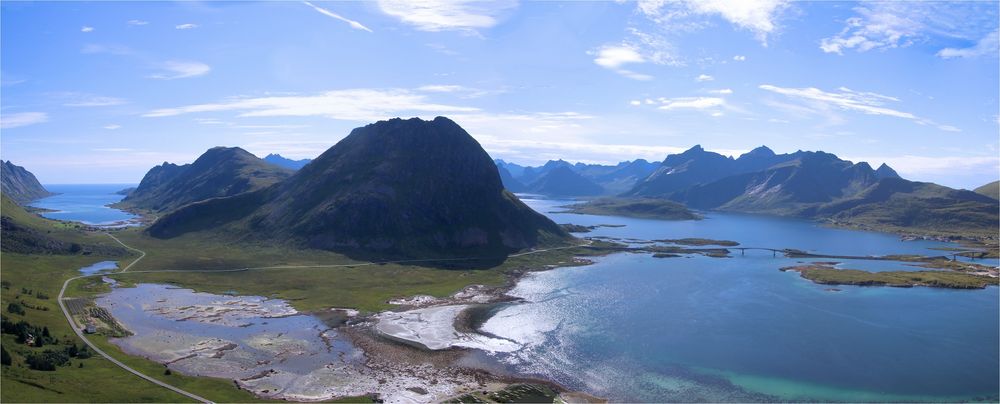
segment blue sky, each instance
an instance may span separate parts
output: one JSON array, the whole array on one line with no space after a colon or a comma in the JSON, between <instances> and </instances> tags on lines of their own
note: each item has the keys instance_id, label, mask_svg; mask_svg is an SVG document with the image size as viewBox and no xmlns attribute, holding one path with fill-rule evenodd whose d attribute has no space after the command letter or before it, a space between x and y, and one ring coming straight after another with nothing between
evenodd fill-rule
<instances>
[{"instance_id":1,"label":"blue sky","mask_svg":"<svg viewBox=\"0 0 1000 404\"><path fill-rule=\"evenodd\" d=\"M383 118L449 116L464 127L496 158L532 165L554 158L588 162L613 162L637 158L659 160L697 144L731 156L765 144L779 152L822 149L848 159L890 164L906 178L968 188L999 178L998 149L998 7L996 2L928 3L883 3L755 1L523 2L510 0L493 2L430 1L201 3L191 2L26 3L3 1L0 31L0 155L33 171L43 183L135 183L151 166L167 161L186 164L213 145L239 146L261 156L274 152L293 158L315 157L356 127Z\"/></svg>"}]
</instances>

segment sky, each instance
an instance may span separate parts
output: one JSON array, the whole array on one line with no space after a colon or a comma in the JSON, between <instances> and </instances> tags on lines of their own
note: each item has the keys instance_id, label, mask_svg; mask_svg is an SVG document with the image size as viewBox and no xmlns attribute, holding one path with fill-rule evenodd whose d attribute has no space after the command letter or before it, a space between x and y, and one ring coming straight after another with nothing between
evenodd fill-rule
<instances>
[{"instance_id":1,"label":"sky","mask_svg":"<svg viewBox=\"0 0 1000 404\"><path fill-rule=\"evenodd\" d=\"M656 161L696 145L734 157L763 144L779 153L820 149L850 160L890 165L906 178L969 189L1000 178L999 125L998 2L892 2L888 3L752 1L522 2L511 0L481 2L384 0L368 2L1 2L0 7L0 157L32 170L42 183L137 183L149 168L162 162L189 163L212 146L239 146L261 157L274 152L290 158L314 158L358 127L384 118L449 116L467 130L495 158L534 166L552 158L602 164L641 158Z\"/></svg>"}]
</instances>

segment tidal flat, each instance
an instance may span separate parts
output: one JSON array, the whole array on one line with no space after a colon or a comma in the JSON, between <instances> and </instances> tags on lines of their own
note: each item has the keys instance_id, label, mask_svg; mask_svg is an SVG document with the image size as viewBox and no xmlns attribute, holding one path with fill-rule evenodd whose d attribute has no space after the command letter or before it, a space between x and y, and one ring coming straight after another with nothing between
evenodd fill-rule
<instances>
[{"instance_id":1,"label":"tidal flat","mask_svg":"<svg viewBox=\"0 0 1000 404\"><path fill-rule=\"evenodd\" d=\"M97 305L106 308L135 335L110 340L126 353L148 358L182 374L230 379L240 387L262 398L302 401L320 401L341 397L352 397L375 394L387 402L422 402L440 400L466 391L488 387L478 372L442 369L430 364L413 366L372 359L339 329L331 328L317 316L297 311L283 300L251 296L234 296L205 293L158 284L139 284L132 288L116 288L96 300Z\"/></svg>"}]
</instances>

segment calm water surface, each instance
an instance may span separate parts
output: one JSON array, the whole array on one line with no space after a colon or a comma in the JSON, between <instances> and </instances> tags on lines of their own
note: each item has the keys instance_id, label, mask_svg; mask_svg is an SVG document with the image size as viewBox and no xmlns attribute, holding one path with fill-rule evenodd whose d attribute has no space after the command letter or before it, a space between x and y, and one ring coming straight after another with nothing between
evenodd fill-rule
<instances>
[{"instance_id":1,"label":"calm water surface","mask_svg":"<svg viewBox=\"0 0 1000 404\"><path fill-rule=\"evenodd\" d=\"M136 216L126 212L105 206L122 200L125 196L114 193L135 185L127 184L55 184L45 186L49 191L59 194L31 202L31 206L53 210L52 212L43 212L42 216L52 219L74 221L80 222L91 225L110 225L136 218Z\"/></svg>"},{"instance_id":2,"label":"calm water surface","mask_svg":"<svg viewBox=\"0 0 1000 404\"><path fill-rule=\"evenodd\" d=\"M803 260L773 257L770 252L749 252L729 258L695 257L656 259L647 254L617 254L599 259L595 265L536 273L524 278L512 292L527 302L506 306L483 325L484 331L525 344L524 350L497 358L512 370L548 377L570 386L618 401L916 401L997 400L1000 381L1000 294L995 286L982 290L837 286L838 291L801 279L797 273L777 270ZM904 242L892 235L826 228L807 221L756 216L709 213L703 221L663 221L551 213L566 201L524 200L559 223L627 225L620 228L600 228L586 235L646 239L696 237L735 240L745 246L801 249L820 253L854 255L919 254L940 255L947 243L924 241ZM842 266L870 270L916 269L903 263L850 261Z\"/></svg>"}]
</instances>

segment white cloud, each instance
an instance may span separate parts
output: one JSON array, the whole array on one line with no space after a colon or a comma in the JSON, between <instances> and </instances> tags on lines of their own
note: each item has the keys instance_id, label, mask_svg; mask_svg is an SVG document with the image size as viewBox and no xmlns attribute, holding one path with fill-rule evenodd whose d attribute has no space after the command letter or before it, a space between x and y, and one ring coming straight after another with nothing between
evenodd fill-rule
<instances>
[{"instance_id":1,"label":"white cloud","mask_svg":"<svg viewBox=\"0 0 1000 404\"><path fill-rule=\"evenodd\" d=\"M459 85L425 85L417 88L418 91L431 92L436 92L449 93L463 91L468 89L464 87Z\"/></svg>"},{"instance_id":2,"label":"white cloud","mask_svg":"<svg viewBox=\"0 0 1000 404\"><path fill-rule=\"evenodd\" d=\"M1000 32L995 30L978 41L974 46L966 48L944 48L937 53L937 56L947 59L954 58L972 58L984 56L996 56L1000 48Z\"/></svg>"},{"instance_id":3,"label":"white cloud","mask_svg":"<svg viewBox=\"0 0 1000 404\"><path fill-rule=\"evenodd\" d=\"M701 74L694 79L698 82L712 81L715 78L711 76L706 74Z\"/></svg>"},{"instance_id":4,"label":"white cloud","mask_svg":"<svg viewBox=\"0 0 1000 404\"><path fill-rule=\"evenodd\" d=\"M744 61L746 60L746 56L740 55L735 55L737 56L733 56L733 60L736 61Z\"/></svg>"},{"instance_id":5,"label":"white cloud","mask_svg":"<svg viewBox=\"0 0 1000 404\"><path fill-rule=\"evenodd\" d=\"M680 97L676 98L660 98L661 105L657 108L663 110L694 109L698 110L703 109L710 109L720 107L725 105L725 100L718 97Z\"/></svg>"},{"instance_id":6,"label":"white cloud","mask_svg":"<svg viewBox=\"0 0 1000 404\"><path fill-rule=\"evenodd\" d=\"M692 22L685 24L681 21L689 20L693 17L718 16L738 27L752 32L757 40L766 46L768 36L778 31L777 21L788 6L789 2L785 0L745 0L741 1L721 0L640 0L638 4L638 10L662 25L692 26Z\"/></svg>"},{"instance_id":7,"label":"white cloud","mask_svg":"<svg viewBox=\"0 0 1000 404\"><path fill-rule=\"evenodd\" d=\"M116 130L121 128L122 126L118 124L110 124L103 126L104 129L111 130Z\"/></svg>"},{"instance_id":8,"label":"white cloud","mask_svg":"<svg viewBox=\"0 0 1000 404\"><path fill-rule=\"evenodd\" d=\"M952 126L937 124L930 120L916 116L914 114L886 107L887 102L900 102L898 98L870 92L858 92L845 87L838 88L839 92L827 92L814 87L802 88L786 88L763 84L759 88L768 91L774 92L805 103L814 108L804 107L806 111L815 112L834 108L849 111L859 112L869 115L881 115L907 119L921 125L933 125L942 130L955 132L960 130Z\"/></svg>"},{"instance_id":9,"label":"white cloud","mask_svg":"<svg viewBox=\"0 0 1000 404\"><path fill-rule=\"evenodd\" d=\"M378 6L382 12L414 27L419 30L433 32L454 30L472 32L493 27L505 16L518 6L517 0L495 0L487 1L465 0L378 0Z\"/></svg>"},{"instance_id":10,"label":"white cloud","mask_svg":"<svg viewBox=\"0 0 1000 404\"><path fill-rule=\"evenodd\" d=\"M734 90L727 88L723 89L711 90L707 91L712 94L727 95L732 94Z\"/></svg>"},{"instance_id":11,"label":"white cloud","mask_svg":"<svg viewBox=\"0 0 1000 404\"><path fill-rule=\"evenodd\" d=\"M21 113L5 114L0 115L0 128L7 129L31 125L41 123L48 121L48 115L43 112L25 112Z\"/></svg>"},{"instance_id":12,"label":"white cloud","mask_svg":"<svg viewBox=\"0 0 1000 404\"><path fill-rule=\"evenodd\" d=\"M338 14L332 12L324 8L319 7L315 5L308 1L304 1L303 3L318 12L329 17L348 23L349 26L354 29L361 30L369 32L373 32L372 30L357 21L346 18Z\"/></svg>"},{"instance_id":13,"label":"white cloud","mask_svg":"<svg viewBox=\"0 0 1000 404\"><path fill-rule=\"evenodd\" d=\"M150 76L148 78L168 80L201 76L210 72L211 67L203 63L191 61L166 61L161 64L160 68L165 71Z\"/></svg>"},{"instance_id":14,"label":"white cloud","mask_svg":"<svg viewBox=\"0 0 1000 404\"><path fill-rule=\"evenodd\" d=\"M88 26L84 26L81 28L81 32L87 33L92 32L94 31L94 27Z\"/></svg>"},{"instance_id":15,"label":"white cloud","mask_svg":"<svg viewBox=\"0 0 1000 404\"><path fill-rule=\"evenodd\" d=\"M626 77L638 80L651 80L652 76L640 74L622 67L629 64L640 64L647 61L634 47L626 45L619 46L604 46L595 51L591 51L590 54L595 56L594 63L602 67L606 68Z\"/></svg>"},{"instance_id":16,"label":"white cloud","mask_svg":"<svg viewBox=\"0 0 1000 404\"><path fill-rule=\"evenodd\" d=\"M943 2L921 1L919 2L870 2L854 8L856 16L846 19L844 28L837 34L821 40L820 48L823 52L841 54L848 49L854 49L860 52L906 47L919 42L925 42L932 38L979 40L987 32L996 30L997 22L996 5L989 2Z\"/></svg>"},{"instance_id":17,"label":"white cloud","mask_svg":"<svg viewBox=\"0 0 1000 404\"><path fill-rule=\"evenodd\" d=\"M637 106L638 106L642 105L642 101L638 100L632 100L631 102L630 100L630 105Z\"/></svg>"},{"instance_id":18,"label":"white cloud","mask_svg":"<svg viewBox=\"0 0 1000 404\"><path fill-rule=\"evenodd\" d=\"M346 90L335 90L313 95L297 95L250 98L236 98L217 103L191 105L150 111L143 115L147 117L164 117L192 113L237 111L241 117L287 116L321 116L339 120L362 121L372 121L410 114L443 114L479 111L475 108L440 104L429 102L424 95L403 89L378 90L374 89L350 89Z\"/></svg>"},{"instance_id":19,"label":"white cloud","mask_svg":"<svg viewBox=\"0 0 1000 404\"><path fill-rule=\"evenodd\" d=\"M133 26L140 26L147 25L150 23L147 21L135 19L127 21L127 24Z\"/></svg>"},{"instance_id":20,"label":"white cloud","mask_svg":"<svg viewBox=\"0 0 1000 404\"><path fill-rule=\"evenodd\" d=\"M197 24L191 23L187 23L183 24L175 25L175 29L181 30L185 30L197 28L198 26Z\"/></svg>"}]
</instances>

